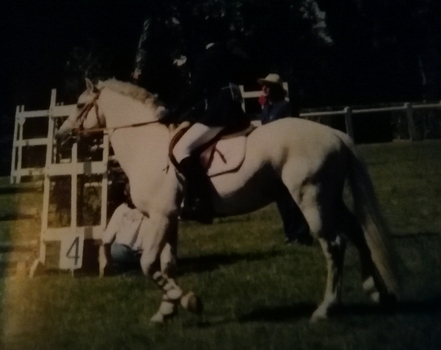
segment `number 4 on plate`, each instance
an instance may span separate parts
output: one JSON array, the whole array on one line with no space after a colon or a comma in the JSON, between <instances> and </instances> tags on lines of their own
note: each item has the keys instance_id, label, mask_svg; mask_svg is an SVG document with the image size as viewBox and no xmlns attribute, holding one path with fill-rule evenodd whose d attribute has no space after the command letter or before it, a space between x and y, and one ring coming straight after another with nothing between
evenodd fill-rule
<instances>
[{"instance_id":1,"label":"number 4 on plate","mask_svg":"<svg viewBox=\"0 0 441 350\"><path fill-rule=\"evenodd\" d=\"M72 270L81 268L82 266L83 253L84 241L84 234L74 233L76 234L68 234L64 235L61 241L59 269L68 269Z\"/></svg>"}]
</instances>

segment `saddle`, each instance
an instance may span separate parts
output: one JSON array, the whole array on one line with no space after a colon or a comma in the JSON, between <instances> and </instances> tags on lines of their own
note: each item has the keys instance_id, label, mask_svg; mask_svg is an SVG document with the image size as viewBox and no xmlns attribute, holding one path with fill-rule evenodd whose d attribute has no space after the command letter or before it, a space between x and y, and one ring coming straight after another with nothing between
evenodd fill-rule
<instances>
[{"instance_id":1,"label":"saddle","mask_svg":"<svg viewBox=\"0 0 441 350\"><path fill-rule=\"evenodd\" d=\"M247 136L257 127L251 124L247 124L233 129L226 128L212 140L196 149L194 153L198 155L202 166L206 171L208 176L212 177L230 172L233 172L240 168L245 158ZM191 126L192 124L188 122L184 122L179 125L171 139L169 147L169 157L175 168L179 169L178 164L172 152L175 146L180 139Z\"/></svg>"}]
</instances>

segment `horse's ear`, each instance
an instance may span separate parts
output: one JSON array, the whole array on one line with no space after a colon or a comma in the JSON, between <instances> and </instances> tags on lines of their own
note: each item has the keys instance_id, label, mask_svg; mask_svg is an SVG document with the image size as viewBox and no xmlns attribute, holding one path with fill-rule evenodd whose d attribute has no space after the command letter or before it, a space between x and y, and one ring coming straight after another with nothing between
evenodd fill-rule
<instances>
[{"instance_id":1,"label":"horse's ear","mask_svg":"<svg viewBox=\"0 0 441 350\"><path fill-rule=\"evenodd\" d=\"M156 116L158 120L159 118L159 120L164 117L167 113L167 111L165 107L163 106L159 106L156 110Z\"/></svg>"},{"instance_id":2,"label":"horse's ear","mask_svg":"<svg viewBox=\"0 0 441 350\"><path fill-rule=\"evenodd\" d=\"M85 78L87 90L89 92L93 92L95 89L95 87L93 83L90 79L86 78Z\"/></svg>"}]
</instances>

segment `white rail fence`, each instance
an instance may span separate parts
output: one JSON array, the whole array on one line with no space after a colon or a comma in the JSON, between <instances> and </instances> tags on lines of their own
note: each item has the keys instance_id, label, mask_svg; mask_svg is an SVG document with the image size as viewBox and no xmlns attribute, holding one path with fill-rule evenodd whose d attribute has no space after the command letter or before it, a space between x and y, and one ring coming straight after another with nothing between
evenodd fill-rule
<instances>
[{"instance_id":1,"label":"white rail fence","mask_svg":"<svg viewBox=\"0 0 441 350\"><path fill-rule=\"evenodd\" d=\"M23 152L24 148L35 146L44 146L48 147L52 143L50 135L54 132L54 124L55 118L59 118L68 116L72 110L73 105L56 105L56 91L54 88L51 92L50 106L48 110L29 111L25 111L23 106L17 106L16 110L14 128L11 169L11 183L20 183L23 176L30 176L43 175L44 167L23 167ZM42 138L24 138L25 121L35 118L47 118L48 127L46 137ZM46 155L48 154L49 148L46 148Z\"/></svg>"},{"instance_id":2,"label":"white rail fence","mask_svg":"<svg viewBox=\"0 0 441 350\"><path fill-rule=\"evenodd\" d=\"M301 113L300 116L304 118L310 117L343 115L345 117L346 131L353 139L354 133L352 120L353 116L360 114L401 111L406 113L407 122L409 130L410 139L411 141L421 139L417 132L414 121L414 111L426 109L441 109L441 102L434 104L419 104L405 103L401 106L378 108L354 109L350 107L345 107L344 109L336 111L327 111L317 112Z\"/></svg>"},{"instance_id":3,"label":"white rail fence","mask_svg":"<svg viewBox=\"0 0 441 350\"><path fill-rule=\"evenodd\" d=\"M306 112L300 113L300 117L305 118L331 116L344 116L347 134L354 139L353 117L357 115L387 112L405 112L408 128L409 136L411 141L419 140L422 136L417 133L414 120L414 113L416 110L431 109L441 109L441 100L439 103L425 104L414 104L407 102L399 106L375 108L366 108L354 109L348 105L340 110L328 111ZM244 91L244 87L240 85L240 87L244 100L241 107L245 110L245 99L253 98L256 99L261 95L261 91ZM286 82L282 85L287 92L288 90L288 86Z\"/></svg>"},{"instance_id":4,"label":"white rail fence","mask_svg":"<svg viewBox=\"0 0 441 350\"><path fill-rule=\"evenodd\" d=\"M52 90L49 110L25 111L23 106L17 107L15 120L11 172L11 183L20 183L24 176L38 176L43 177L44 188L41 221L41 231L39 239L39 257L31 269L31 273L35 272L41 265L45 265L47 253L46 247L52 242L60 242L59 268L72 270L81 268L82 264L83 247L84 239L100 239L107 222L108 171L109 145L108 135L104 133L101 146L102 150L102 159L98 161L78 161L78 143L73 144L70 156L66 157L60 157L55 138L56 126L61 124L62 120L74 111L75 105L56 105L56 90ZM78 225L79 204L78 185L79 176L93 176L100 175L100 182L87 184L99 188L101 205L100 220L99 225L91 226ZM65 198L70 196L70 226L54 227L50 223L51 195L57 177L70 177L70 191L62 194ZM45 167L23 167L23 148L35 146L45 146ZM31 118L42 118L47 118L47 136L43 138L24 138L24 130L25 122Z\"/></svg>"}]
</instances>

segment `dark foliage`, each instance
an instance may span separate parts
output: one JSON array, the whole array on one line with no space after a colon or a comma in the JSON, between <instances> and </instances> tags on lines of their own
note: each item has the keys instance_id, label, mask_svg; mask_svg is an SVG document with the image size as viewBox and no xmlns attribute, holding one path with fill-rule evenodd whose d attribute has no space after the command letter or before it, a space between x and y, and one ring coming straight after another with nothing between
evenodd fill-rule
<instances>
[{"instance_id":1,"label":"dark foliage","mask_svg":"<svg viewBox=\"0 0 441 350\"><path fill-rule=\"evenodd\" d=\"M140 85L157 94L167 104L173 104L188 81L196 59L203 49L204 23L209 19L222 20L226 29L226 39L231 49L241 54L248 67L242 73L242 82L248 87L257 87L254 80L271 72L278 73L289 83L291 100L301 108L411 101L424 99L439 100L441 96L441 25L439 20L440 6L436 0L256 0L196 0L190 4L183 0L106 2L102 1L60 1L29 2L24 0L6 1L5 16L1 23L5 30L3 35L7 70L4 70L2 109L12 118L14 105L25 104L27 109L47 108L50 88L58 88L60 100L67 103L83 89L83 78L87 76L94 79L112 77L130 81L144 20L150 17L151 23L143 47L145 59ZM184 55L188 62L180 67L172 63Z\"/></svg>"}]
</instances>

